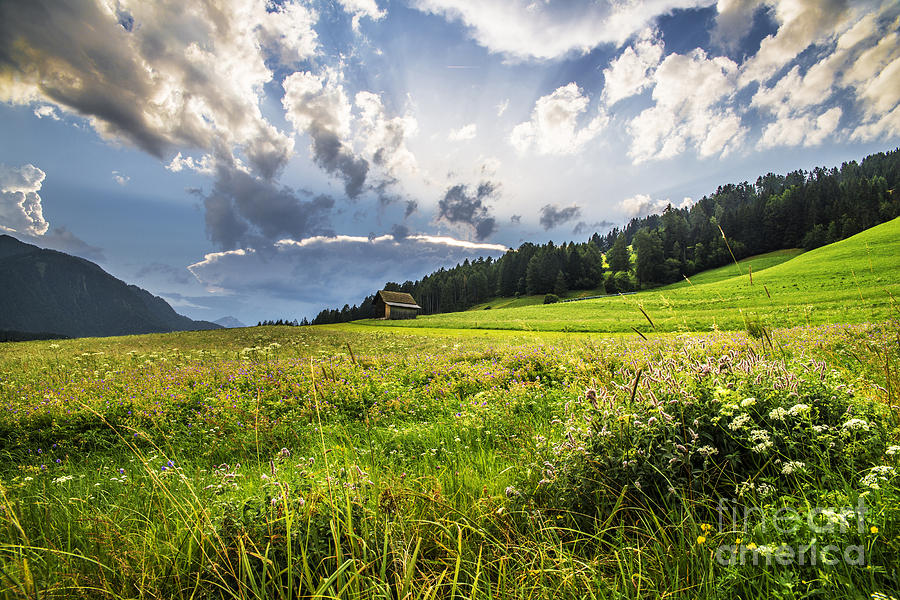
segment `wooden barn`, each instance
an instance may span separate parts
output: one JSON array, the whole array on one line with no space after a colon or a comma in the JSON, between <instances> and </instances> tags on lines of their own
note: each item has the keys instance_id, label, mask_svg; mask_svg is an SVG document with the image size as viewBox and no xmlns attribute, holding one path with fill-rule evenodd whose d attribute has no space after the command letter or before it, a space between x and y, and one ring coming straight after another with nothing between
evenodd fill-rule
<instances>
[{"instance_id":1,"label":"wooden barn","mask_svg":"<svg viewBox=\"0 0 900 600\"><path fill-rule=\"evenodd\" d=\"M373 305L374 314L374 318L391 319L414 319L421 308L410 294L406 293L381 290L377 292Z\"/></svg>"}]
</instances>

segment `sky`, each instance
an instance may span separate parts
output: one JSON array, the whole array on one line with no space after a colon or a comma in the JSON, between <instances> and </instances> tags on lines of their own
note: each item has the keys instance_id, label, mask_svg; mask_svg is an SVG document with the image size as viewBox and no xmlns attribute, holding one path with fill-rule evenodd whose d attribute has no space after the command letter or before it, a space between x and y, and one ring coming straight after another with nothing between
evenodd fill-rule
<instances>
[{"instance_id":1,"label":"sky","mask_svg":"<svg viewBox=\"0 0 900 600\"><path fill-rule=\"evenodd\" d=\"M754 181L758 175L832 166L900 146L900 2L888 0L268 0L3 0L0 11L0 230L23 241L88 258L113 275L165 298L179 313L213 321L229 314L249 324L265 319L313 317L320 309L357 303L389 281L402 282L477 256L496 256L523 243L582 241L636 217L691 203L726 183Z\"/></svg>"}]
</instances>

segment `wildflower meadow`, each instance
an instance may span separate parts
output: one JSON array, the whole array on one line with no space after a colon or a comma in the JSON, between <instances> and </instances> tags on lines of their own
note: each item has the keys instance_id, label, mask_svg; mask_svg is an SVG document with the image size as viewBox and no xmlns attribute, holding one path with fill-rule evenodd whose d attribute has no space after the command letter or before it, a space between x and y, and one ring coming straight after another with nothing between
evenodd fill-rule
<instances>
[{"instance_id":1,"label":"wildflower meadow","mask_svg":"<svg viewBox=\"0 0 900 600\"><path fill-rule=\"evenodd\" d=\"M897 324L885 323L776 329L760 339L741 332L653 336L515 335L507 332L417 335L372 327L260 327L226 331L24 343L0 347L0 595L6 598L682 598L900 597L900 459Z\"/></svg>"}]
</instances>

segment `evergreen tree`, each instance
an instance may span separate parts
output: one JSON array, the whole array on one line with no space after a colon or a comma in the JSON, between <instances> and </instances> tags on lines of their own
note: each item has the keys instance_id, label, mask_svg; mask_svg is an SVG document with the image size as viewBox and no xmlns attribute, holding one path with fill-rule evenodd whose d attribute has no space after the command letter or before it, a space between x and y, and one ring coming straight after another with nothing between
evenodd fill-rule
<instances>
[{"instance_id":1,"label":"evergreen tree","mask_svg":"<svg viewBox=\"0 0 900 600\"><path fill-rule=\"evenodd\" d=\"M640 229L634 234L633 247L636 255L635 268L635 275L639 286L661 281L661 272L664 260L663 246L662 241L657 231L650 231L646 229Z\"/></svg>"},{"instance_id":2,"label":"evergreen tree","mask_svg":"<svg viewBox=\"0 0 900 600\"><path fill-rule=\"evenodd\" d=\"M624 233L620 233L616 238L612 246L605 257L610 270L614 272L619 271L630 271L630 262L626 239Z\"/></svg>"}]
</instances>

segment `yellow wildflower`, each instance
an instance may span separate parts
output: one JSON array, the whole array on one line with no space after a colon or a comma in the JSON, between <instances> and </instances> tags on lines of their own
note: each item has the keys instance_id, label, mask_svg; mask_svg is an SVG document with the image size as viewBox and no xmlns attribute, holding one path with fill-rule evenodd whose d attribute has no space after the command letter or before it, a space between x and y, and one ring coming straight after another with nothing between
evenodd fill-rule
<instances>
[{"instance_id":1,"label":"yellow wildflower","mask_svg":"<svg viewBox=\"0 0 900 600\"><path fill-rule=\"evenodd\" d=\"M699 537L698 535L697 542L699 544L704 544L706 540L706 537L702 535L700 535Z\"/></svg>"},{"instance_id":2,"label":"yellow wildflower","mask_svg":"<svg viewBox=\"0 0 900 600\"><path fill-rule=\"evenodd\" d=\"M870 527L870 532L873 534L877 534L879 530L878 527L873 525L873 526Z\"/></svg>"}]
</instances>

